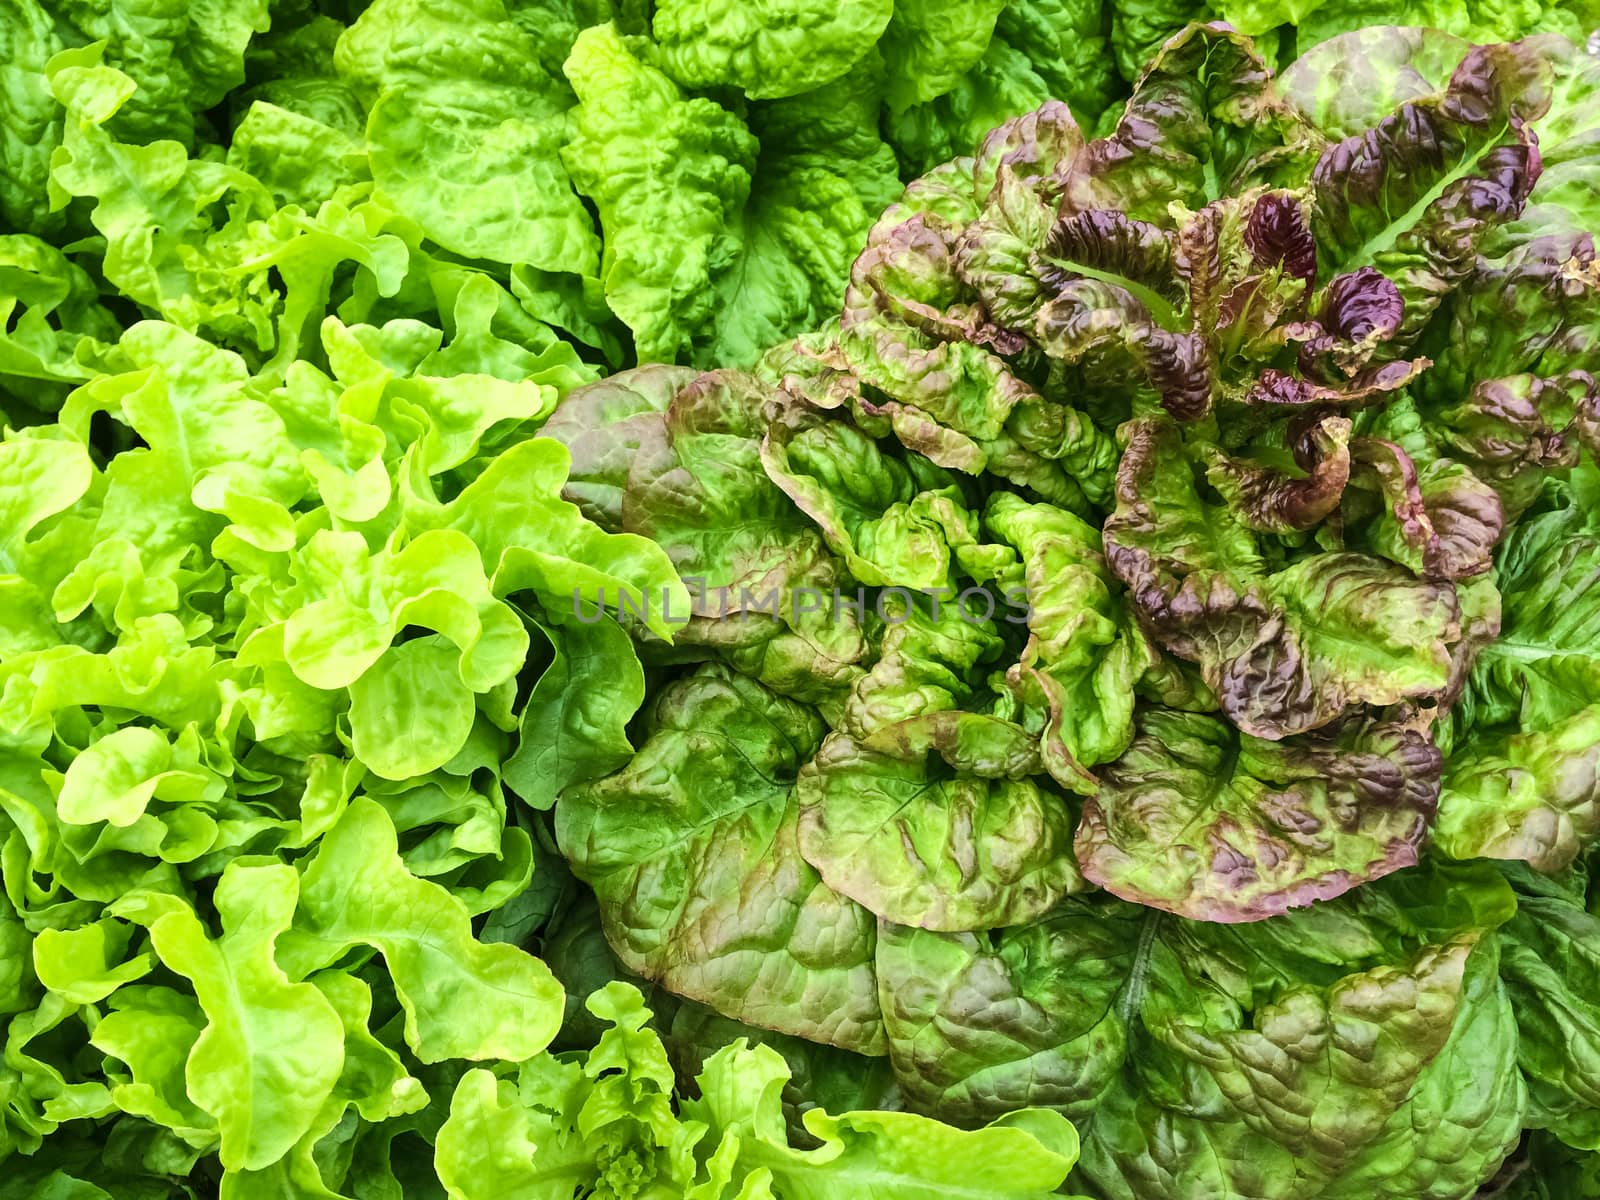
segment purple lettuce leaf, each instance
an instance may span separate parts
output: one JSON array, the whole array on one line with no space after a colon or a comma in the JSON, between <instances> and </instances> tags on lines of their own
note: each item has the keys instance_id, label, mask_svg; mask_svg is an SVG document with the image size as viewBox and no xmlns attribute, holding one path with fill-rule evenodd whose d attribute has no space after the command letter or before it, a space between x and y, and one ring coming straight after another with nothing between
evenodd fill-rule
<instances>
[{"instance_id":1,"label":"purple lettuce leaf","mask_svg":"<svg viewBox=\"0 0 1600 1200\"><path fill-rule=\"evenodd\" d=\"M1275 742L1239 734L1215 717L1149 708L1139 718L1138 733L1127 753L1103 770L1101 789L1086 801L1076 840L1080 863L1087 878L1125 899L1202 921L1253 922L1342 892L1414 863L1438 799L1441 755L1425 736L1411 729L1354 719L1312 734Z\"/></svg>"},{"instance_id":2,"label":"purple lettuce leaf","mask_svg":"<svg viewBox=\"0 0 1600 1200\"><path fill-rule=\"evenodd\" d=\"M1588 371L1572 370L1550 378L1526 374L1482 380L1452 403L1428 413L1427 426L1443 450L1464 463L1499 495L1509 516L1517 516L1534 501L1548 474L1576 467L1586 439L1593 447L1593 432L1600 409L1600 385Z\"/></svg>"},{"instance_id":3,"label":"purple lettuce leaf","mask_svg":"<svg viewBox=\"0 0 1600 1200\"><path fill-rule=\"evenodd\" d=\"M1065 214L1097 210L1118 210L1140 220L1163 224L1173 201L1195 210L1235 190L1235 182L1261 166L1277 137L1281 109L1273 91L1271 74L1248 39L1219 24L1193 25L1168 41L1142 74L1112 135L1089 144L1065 173L1062 207Z\"/></svg>"},{"instance_id":4,"label":"purple lettuce leaf","mask_svg":"<svg viewBox=\"0 0 1600 1200\"><path fill-rule=\"evenodd\" d=\"M698 377L694 369L653 363L585 386L569 393L541 429L542 434L565 443L573 460L563 497L579 506L587 518L612 531L621 531L623 501L632 462L641 444L660 429L661 417L676 394Z\"/></svg>"},{"instance_id":5,"label":"purple lettuce leaf","mask_svg":"<svg viewBox=\"0 0 1600 1200\"><path fill-rule=\"evenodd\" d=\"M1197 664L1228 717L1245 733L1278 739L1327 725L1353 704L1377 706L1438 696L1449 682L1452 644L1460 638L1458 601L1450 583L1419 580L1404 568L1354 552L1312 554L1275 571L1263 555L1263 546L1235 511L1203 501L1177 425L1153 418L1130 423L1118 479L1118 502L1104 529L1107 560L1129 590L1135 611L1148 633L1171 653Z\"/></svg>"},{"instance_id":6,"label":"purple lettuce leaf","mask_svg":"<svg viewBox=\"0 0 1600 1200\"><path fill-rule=\"evenodd\" d=\"M1297 471L1231 457L1212 446L1205 453L1207 480L1229 504L1242 525L1257 532L1286 533L1314 528L1338 507L1350 477L1351 459L1349 444L1352 425L1347 417L1322 417L1297 444Z\"/></svg>"},{"instance_id":7,"label":"purple lettuce leaf","mask_svg":"<svg viewBox=\"0 0 1600 1200\"><path fill-rule=\"evenodd\" d=\"M1314 231L1326 265L1343 273L1374 265L1394 282L1404 303L1400 342L1413 339L1449 292L1472 272L1478 252L1498 227L1519 217L1540 172L1538 140L1528 123L1541 114L1549 96L1539 86L1548 68L1535 51L1519 46L1476 47L1461 61L1443 92L1405 103L1374 126L1327 147L1311 173Z\"/></svg>"}]
</instances>

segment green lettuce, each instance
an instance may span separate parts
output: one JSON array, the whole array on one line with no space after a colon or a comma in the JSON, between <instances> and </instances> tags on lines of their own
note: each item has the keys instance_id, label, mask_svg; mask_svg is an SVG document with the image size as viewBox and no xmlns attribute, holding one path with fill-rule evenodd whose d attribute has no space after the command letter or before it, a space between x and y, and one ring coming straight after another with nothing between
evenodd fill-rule
<instances>
[{"instance_id":1,"label":"green lettuce","mask_svg":"<svg viewBox=\"0 0 1600 1200\"><path fill-rule=\"evenodd\" d=\"M1045 1110L1020 1110L979 1130L965 1131L907 1113L856 1110L835 1116L816 1108L805 1114L805 1129L817 1145L804 1151L789 1145L779 1098L790 1069L772 1047L737 1040L710 1056L696 1074L697 1098L673 1105L674 1073L661 1039L646 1025L650 1015L636 989L615 982L591 996L587 1007L607 1025L587 1056L536 1059L503 1078L481 1068L463 1075L438 1138L440 1178L452 1198L569 1194L575 1191L634 1196L848 1198L877 1196L886 1188L908 1198L962 1197L1041 1198L1056 1194L1077 1157L1077 1139L1064 1117Z\"/></svg>"},{"instance_id":2,"label":"green lettuce","mask_svg":"<svg viewBox=\"0 0 1600 1200\"><path fill-rule=\"evenodd\" d=\"M972 1124L1019 1104L1050 1104L1076 1116L1084 1132L1084 1156L1073 1181L1095 1194L1150 1198L1192 1190L1216 1194L1465 1196L1515 1145L1527 1100L1513 1063L1517 1044L1511 997L1496 973L1495 928L1515 908L1509 889L1490 869L1450 876L1393 876L1392 881L1280 920L1241 928L1195 923L1129 907L1074 900L1041 922L1006 931L997 941L897 928L879 955L892 1060L910 1098L950 1119ZM1450 908L1429 911L1449 888Z\"/></svg>"},{"instance_id":3,"label":"green lettuce","mask_svg":"<svg viewBox=\"0 0 1600 1200\"><path fill-rule=\"evenodd\" d=\"M7 231L0 391L8 418L0 650L0 852L7 1063L0 1088L0 1156L41 1155L21 1186L92 1194L359 1195L436 1184L431 1144L465 1064L536 1058L559 1033L566 998L548 967L482 920L528 892L540 853L549 882L565 875L515 812L515 788L537 799L628 758L628 722L643 699L642 667L626 634L575 624L570 613L609 592L687 598L668 557L649 540L600 528L560 496L572 460L560 441L534 436L563 392L598 375L575 348L521 305L507 275L454 258L374 184L362 130L292 87L249 102L229 155L193 155L138 97L146 77L118 70L115 41L57 53L38 78L60 106L51 180L38 211L61 213L77 246ZM630 670L640 683L608 694L611 715L568 708L593 646L609 683ZM331 67L334 38L301 45L307 71ZM550 722L564 722L560 757L547 761Z\"/></svg>"}]
</instances>

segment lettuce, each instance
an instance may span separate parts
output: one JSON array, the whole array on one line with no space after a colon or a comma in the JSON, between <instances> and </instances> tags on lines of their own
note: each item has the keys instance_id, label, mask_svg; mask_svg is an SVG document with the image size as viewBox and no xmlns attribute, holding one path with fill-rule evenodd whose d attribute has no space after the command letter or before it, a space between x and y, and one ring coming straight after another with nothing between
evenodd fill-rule
<instances>
[{"instance_id":1,"label":"lettuce","mask_svg":"<svg viewBox=\"0 0 1600 1200\"><path fill-rule=\"evenodd\" d=\"M1595 838L1590 608L1595 415L1582 357L1595 321L1582 195L1589 63L1558 38L1473 48L1409 29L1370 30L1316 49L1278 80L1247 38L1214 24L1167 41L1107 136L1094 138L1057 102L997 127L977 150L914 181L867 235L837 321L770 351L748 372L622 374L571 393L552 420L585 460L567 493L610 530L650 537L700 586L833 587L833 653L798 610L774 605L757 636L708 597L684 631L696 662L659 691L643 749L616 773L561 792L555 808L560 847L597 896L599 927L627 971L738 1023L868 1056L886 1056L906 1107L970 1129L1033 1105L1068 1113L1085 1139L1073 1185L1095 1196L1468 1196L1500 1170L1531 1126L1592 1150L1585 902L1532 876L1586 862ZM1027 612L966 611L955 599L1012 586ZM1393 84L1351 96L1327 82L1358 66Z\"/></svg>"},{"instance_id":2,"label":"lettuce","mask_svg":"<svg viewBox=\"0 0 1600 1200\"><path fill-rule=\"evenodd\" d=\"M1575 44L1600 18L1583 4L1425 5L1429 30L1378 25L1371 5L1018 0L746 5L622 0L288 0L238 5L0 0L0 1159L18 1196L1046 1197L1465 1200L1599 1195L1600 1029L1591 873L1600 829L1600 699L1594 159L1599 66Z\"/></svg>"},{"instance_id":3,"label":"lettuce","mask_svg":"<svg viewBox=\"0 0 1600 1200\"><path fill-rule=\"evenodd\" d=\"M253 102L227 155L189 156L180 140L144 140L163 109L117 66L114 39L56 53L40 72L61 128L40 210L59 214L77 245L5 233L3 572L6 617L0 625L0 845L6 1038L0 1153L52 1164L21 1186L115 1194L348 1194L433 1176L430 1144L467 1063L533 1059L557 1037L566 1007L563 987L543 962L478 919L529 890L537 842L509 807L508 785L546 794L614 767L631 753L625 726L643 699L642 667L621 629L573 621L574 594L685 592L664 552L642 537L604 532L561 496L571 459L559 441L531 437L565 391L599 373L515 298L509 277L457 257L448 228L401 214L378 190L410 204L390 165L303 93L274 92L309 111ZM639 683L607 694L614 711L570 708L572 670L599 655L608 683L630 670ZM543 762L535 746L553 721L567 725L560 757ZM408 69L395 46L369 85Z\"/></svg>"},{"instance_id":4,"label":"lettuce","mask_svg":"<svg viewBox=\"0 0 1600 1200\"><path fill-rule=\"evenodd\" d=\"M816 1108L806 1114L804 1125L817 1148L799 1151L788 1144L778 1095L790 1072L778 1051L736 1040L709 1057L696 1075L697 1097L673 1111L674 1071L637 990L616 982L592 995L587 1006L607 1027L583 1060L535 1059L507 1078L479 1069L463 1075L438 1136L439 1175L450 1196L462 1198L585 1193L640 1196L845 1198L866 1200L889 1188L907 1198L980 1197L1027 1200L1055 1195L1077 1157L1077 1139L1067 1120L1047 1110L1021 1110L978 1130L964 1131L905 1112L852 1111L835 1116Z\"/></svg>"}]
</instances>

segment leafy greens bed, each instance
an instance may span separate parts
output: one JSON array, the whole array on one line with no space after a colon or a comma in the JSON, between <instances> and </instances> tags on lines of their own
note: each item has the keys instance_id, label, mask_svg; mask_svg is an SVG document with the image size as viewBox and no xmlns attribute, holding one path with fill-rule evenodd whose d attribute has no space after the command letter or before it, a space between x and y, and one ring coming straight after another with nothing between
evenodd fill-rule
<instances>
[{"instance_id":1,"label":"leafy greens bed","mask_svg":"<svg viewBox=\"0 0 1600 1200\"><path fill-rule=\"evenodd\" d=\"M1393 28L1383 5L787 4L428 3L116 6L0 0L0 882L0 1147L9 1194L43 1197L862 1197L1333 1198L1600 1197L1600 914L1589 873L1600 817L1600 264L1600 63L1580 47L1596 16L1577 6L1428 7L1437 29Z\"/></svg>"}]
</instances>

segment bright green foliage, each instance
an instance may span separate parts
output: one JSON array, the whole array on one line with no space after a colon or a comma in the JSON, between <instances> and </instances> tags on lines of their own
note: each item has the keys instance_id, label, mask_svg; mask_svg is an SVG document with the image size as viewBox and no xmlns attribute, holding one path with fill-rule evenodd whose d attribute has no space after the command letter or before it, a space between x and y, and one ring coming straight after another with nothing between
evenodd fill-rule
<instances>
[{"instance_id":1,"label":"bright green foliage","mask_svg":"<svg viewBox=\"0 0 1600 1200\"><path fill-rule=\"evenodd\" d=\"M1069 1122L1053 1112L1024 1108L979 1130L963 1131L910 1113L861 1111L832 1115L818 1108L806 1113L804 1127L817 1147L801 1151L790 1146L779 1096L791 1070L771 1047L736 1040L706 1060L695 1079L698 1098L673 1108L674 1073L637 990L615 982L590 996L588 1008L607 1025L587 1057L542 1057L503 1077L478 1069L463 1076L437 1140L440 1177L452 1200L489 1200L501 1197L554 1200L580 1194L719 1200L866 1200L886 1194L913 1200L1041 1200L1056 1193L1077 1158L1077 1139Z\"/></svg>"},{"instance_id":2,"label":"bright green foliage","mask_svg":"<svg viewBox=\"0 0 1600 1200\"><path fill-rule=\"evenodd\" d=\"M559 442L531 437L563 393L598 372L514 297L510 279L450 255L467 248L408 194L404 169L376 149L385 126L374 108L368 143L345 111L400 80L418 98L416 52L439 71L449 67L374 10L347 43L352 93L283 86L247 108L228 156L187 151L191 114L114 65L132 52L116 39L61 52L38 69L58 130L49 179L22 223L52 235L4 234L0 390L9 426L1 446L0 825L7 1064L0 1079L0 1155L41 1154L64 1174L24 1175L24 1189L100 1188L91 1194L366 1195L433 1175L429 1145L465 1063L528 1060L557 1036L565 1005L561 984L521 946L477 939L473 919L529 889L535 842L508 809L507 784L546 796L631 754L625 726L643 698L641 668L625 634L570 625L599 646L607 682L632 672L610 711L572 708L565 665L542 685L537 653L600 593L687 597L664 553L647 539L600 530L563 496L570 458ZM170 55L193 92L210 43L173 29L195 58ZM554 146L546 153L583 224L573 236L599 249ZM242 78L243 39L223 64L211 105ZM212 37L234 37L224 16L179 6ZM532 769L556 719L564 722L558 759ZM566 91L547 78L558 144ZM319 45L329 79L338 71L333 38ZM451 215L482 208L479 200L450 198ZM518 253L541 270L582 268ZM109 1149L83 1159L84 1139Z\"/></svg>"},{"instance_id":3,"label":"bright green foliage","mask_svg":"<svg viewBox=\"0 0 1600 1200\"><path fill-rule=\"evenodd\" d=\"M810 91L842 77L867 53L889 23L896 7L891 0L871 0L845 5L809 0L762 9L727 3L704 3L699 0L669 0L656 6L652 28L662 69L687 88L738 87L752 100L783 98Z\"/></svg>"}]
</instances>

